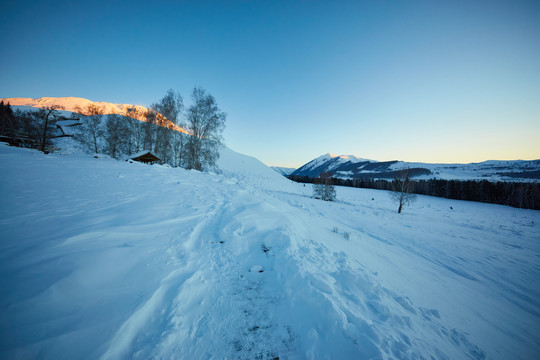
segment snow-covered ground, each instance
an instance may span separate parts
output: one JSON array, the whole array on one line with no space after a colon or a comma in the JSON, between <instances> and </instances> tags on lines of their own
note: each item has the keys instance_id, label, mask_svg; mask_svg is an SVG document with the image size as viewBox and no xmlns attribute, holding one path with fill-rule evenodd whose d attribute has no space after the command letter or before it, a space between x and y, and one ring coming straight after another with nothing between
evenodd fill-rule
<instances>
[{"instance_id":1,"label":"snow-covered ground","mask_svg":"<svg viewBox=\"0 0 540 360\"><path fill-rule=\"evenodd\" d=\"M338 202L329 203L310 198L311 186L292 183L257 160L225 149L220 161L221 173L203 173L155 165L151 166L80 155L44 155L36 151L0 146L0 359L153 359L272 359L483 359L531 359L540 354L540 211L420 196L417 202L398 215L386 192L366 189L337 188Z\"/></svg>"}]
</instances>

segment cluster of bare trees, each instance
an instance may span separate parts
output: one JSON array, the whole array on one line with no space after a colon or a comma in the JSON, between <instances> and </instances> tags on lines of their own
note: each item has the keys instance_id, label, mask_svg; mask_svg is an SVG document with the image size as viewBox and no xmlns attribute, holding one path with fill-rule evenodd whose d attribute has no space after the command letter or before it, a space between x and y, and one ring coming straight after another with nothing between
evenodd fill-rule
<instances>
[{"instance_id":1,"label":"cluster of bare trees","mask_svg":"<svg viewBox=\"0 0 540 360\"><path fill-rule=\"evenodd\" d=\"M148 113L144 114L140 111L133 107L128 110L128 114L133 117L126 117L116 114L111 114L105 115L105 109L94 104L90 104L85 108L76 108L73 116L82 115L80 131L75 136L84 150L90 153L105 153L117 159L123 156L134 154L144 149L146 144L148 150L153 151L152 142L154 133L153 129L154 125ZM145 143L145 129L150 126L145 122L135 119L135 117L144 119L146 117L150 120L150 124L152 131L147 143Z\"/></svg>"},{"instance_id":2,"label":"cluster of bare trees","mask_svg":"<svg viewBox=\"0 0 540 360\"><path fill-rule=\"evenodd\" d=\"M104 116L104 109L92 104L83 109L76 109L77 113L85 115L82 128L76 138L88 152L98 153L102 152L116 158L137 153L143 150L150 150L159 158L161 163L189 169L203 170L213 167L219 155L219 146L222 140L222 133L225 124L226 114L220 110L214 97L201 88L195 87L192 93L192 103L185 112L182 95L170 89L165 96L145 111L133 106L127 110L127 117L116 114ZM185 129L186 133L178 130Z\"/></svg>"},{"instance_id":3,"label":"cluster of bare trees","mask_svg":"<svg viewBox=\"0 0 540 360\"><path fill-rule=\"evenodd\" d=\"M51 139L55 137L54 130L56 129L57 111L62 109L60 106L54 105L43 108L33 112L16 110L18 111L13 111L10 105L0 101L0 134L2 141L6 141L12 145L38 149L44 152L50 151L52 144Z\"/></svg>"},{"instance_id":4,"label":"cluster of bare trees","mask_svg":"<svg viewBox=\"0 0 540 360\"><path fill-rule=\"evenodd\" d=\"M87 153L105 153L117 159L135 154L145 150L151 151L159 158L161 163L189 169L204 170L214 166L219 156L219 149L225 124L226 114L220 110L214 97L200 87L195 87L191 93L192 104L185 110L182 95L170 89L164 97L147 109L133 106L127 110L126 116L115 114L108 114L105 108L94 103L82 108L75 108L71 118L80 118L80 125L74 137ZM51 139L58 136L57 131L62 128L54 123L60 118L58 114L59 106L53 106L29 112L13 111L9 104L0 103L0 140L9 142L13 145L31 147L46 152L51 150Z\"/></svg>"}]
</instances>

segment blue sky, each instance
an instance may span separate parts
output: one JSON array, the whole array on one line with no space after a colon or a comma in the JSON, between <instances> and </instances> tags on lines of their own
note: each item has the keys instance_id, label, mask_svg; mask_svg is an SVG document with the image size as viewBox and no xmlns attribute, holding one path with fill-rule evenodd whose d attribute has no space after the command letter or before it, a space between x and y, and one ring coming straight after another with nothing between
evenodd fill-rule
<instances>
[{"instance_id":1,"label":"blue sky","mask_svg":"<svg viewBox=\"0 0 540 360\"><path fill-rule=\"evenodd\" d=\"M3 47L0 57L0 97L76 96L96 101L148 105L162 97L169 88L178 90L189 105L189 93L195 85L201 86L215 96L221 109L228 113L225 143L234 150L255 157L268 164L297 167L324 153L351 154L370 159L433 162L473 162L491 159L540 159L540 1L154 1L3 1L0 17L0 37Z\"/></svg>"}]
</instances>

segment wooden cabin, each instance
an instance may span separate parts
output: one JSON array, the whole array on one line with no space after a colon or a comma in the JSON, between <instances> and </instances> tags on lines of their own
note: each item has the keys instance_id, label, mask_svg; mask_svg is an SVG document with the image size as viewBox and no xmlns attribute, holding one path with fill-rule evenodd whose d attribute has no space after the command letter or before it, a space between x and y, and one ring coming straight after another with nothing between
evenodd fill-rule
<instances>
[{"instance_id":1,"label":"wooden cabin","mask_svg":"<svg viewBox=\"0 0 540 360\"><path fill-rule=\"evenodd\" d=\"M140 162L151 165L157 163L160 159L151 152L149 151L143 151L138 153L131 156L130 158L131 160Z\"/></svg>"}]
</instances>

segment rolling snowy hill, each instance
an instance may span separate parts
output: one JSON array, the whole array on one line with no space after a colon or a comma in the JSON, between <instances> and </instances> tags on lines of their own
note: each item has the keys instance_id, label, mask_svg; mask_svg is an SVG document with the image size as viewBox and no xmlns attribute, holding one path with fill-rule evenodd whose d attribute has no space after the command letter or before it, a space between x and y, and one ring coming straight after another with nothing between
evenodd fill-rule
<instances>
[{"instance_id":1,"label":"rolling snowy hill","mask_svg":"<svg viewBox=\"0 0 540 360\"><path fill-rule=\"evenodd\" d=\"M412 169L411 175L415 179L477 180L502 181L540 181L540 160L490 161L466 164L439 164L392 161L382 162L364 159L351 155L339 155L325 154L311 161L294 171L291 175L317 177L323 172L331 171L337 177L345 179L350 178L394 178L399 170L405 168Z\"/></svg>"},{"instance_id":2,"label":"rolling snowy hill","mask_svg":"<svg viewBox=\"0 0 540 360\"><path fill-rule=\"evenodd\" d=\"M0 145L0 328L0 358L13 359L150 359L217 359L228 358L251 359L533 359L540 351L540 228L540 212L500 206L419 196L418 202L399 215L385 191L337 188L338 201L333 203L311 199L311 187L291 182L257 160L225 149L219 161L220 173L204 173L157 165L150 166L91 156L48 154Z\"/></svg>"}]
</instances>

